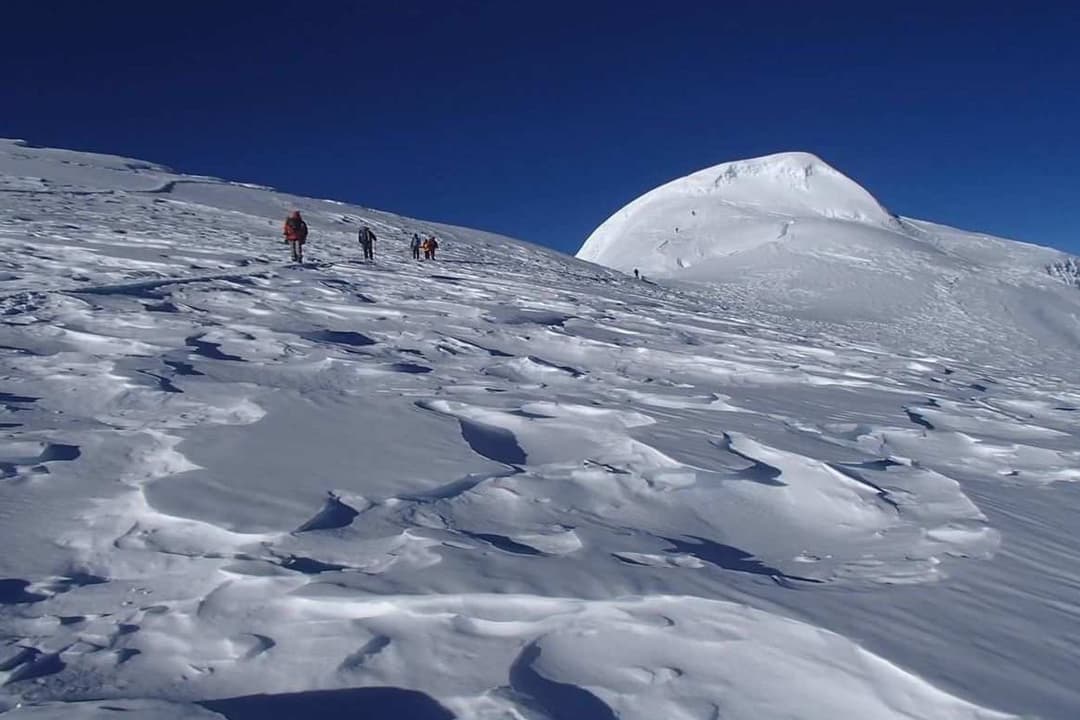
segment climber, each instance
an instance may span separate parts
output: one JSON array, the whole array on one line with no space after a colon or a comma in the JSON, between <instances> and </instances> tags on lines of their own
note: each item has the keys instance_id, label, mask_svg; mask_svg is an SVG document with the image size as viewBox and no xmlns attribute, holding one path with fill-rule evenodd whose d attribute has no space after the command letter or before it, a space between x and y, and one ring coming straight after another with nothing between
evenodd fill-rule
<instances>
[{"instance_id":1,"label":"climber","mask_svg":"<svg viewBox=\"0 0 1080 720\"><path fill-rule=\"evenodd\" d=\"M376 239L374 232L367 225L363 225L358 234L358 240L362 248L365 261L366 260L374 261L374 246Z\"/></svg>"},{"instance_id":2,"label":"climber","mask_svg":"<svg viewBox=\"0 0 1080 720\"><path fill-rule=\"evenodd\" d=\"M308 228L301 216L299 210L294 210L285 221L284 226L284 233L285 242L291 246L292 256L293 262L303 263L303 245L305 244L308 233Z\"/></svg>"}]
</instances>

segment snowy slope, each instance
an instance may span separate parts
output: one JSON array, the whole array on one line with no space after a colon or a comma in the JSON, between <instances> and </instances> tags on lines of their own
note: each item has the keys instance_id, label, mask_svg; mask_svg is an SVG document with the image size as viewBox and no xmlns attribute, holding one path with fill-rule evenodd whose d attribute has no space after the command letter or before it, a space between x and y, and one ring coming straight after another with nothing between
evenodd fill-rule
<instances>
[{"instance_id":1,"label":"snowy slope","mask_svg":"<svg viewBox=\"0 0 1080 720\"><path fill-rule=\"evenodd\" d=\"M824 325L768 312L724 312L712 286L652 284L507 238L208 178L185 177L143 162L24 146L0 142L0 425L0 708L6 718L137 718L372 717L519 719L646 718L1072 718L1080 704L1074 673L1080 645L1080 544L1071 528L1080 494L1080 387L1066 367L1032 372L1005 347L998 366L893 348L865 339L857 323ZM297 206L312 228L309 265L288 265L279 224ZM434 264L408 261L407 238L414 230L439 234L444 251ZM360 263L354 235L361 222L376 228L377 264ZM893 223L869 198L859 223Z\"/></svg>"},{"instance_id":2,"label":"snowy slope","mask_svg":"<svg viewBox=\"0 0 1080 720\"><path fill-rule=\"evenodd\" d=\"M753 308L803 320L840 324L889 345L994 362L1002 345L1015 350L1031 367L1064 365L1080 351L1080 294L1060 269L1076 263L1059 251L891 215L863 188L815 156L804 153L787 153L715 166L664 185L631 202L598 227L579 250L578 257L627 272L637 268L648 276L710 283L719 301L733 309Z\"/></svg>"}]
</instances>

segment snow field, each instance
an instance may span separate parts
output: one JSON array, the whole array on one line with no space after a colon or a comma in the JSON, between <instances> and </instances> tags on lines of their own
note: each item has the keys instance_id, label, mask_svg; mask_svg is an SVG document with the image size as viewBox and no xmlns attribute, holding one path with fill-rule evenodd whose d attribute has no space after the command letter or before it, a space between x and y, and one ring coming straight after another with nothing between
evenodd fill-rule
<instances>
[{"instance_id":1,"label":"snow field","mask_svg":"<svg viewBox=\"0 0 1080 720\"><path fill-rule=\"evenodd\" d=\"M7 145L19 178L0 189L0 239L7 247L0 292L0 424L0 707L9 717L107 717L119 707L146 717L252 717L265 694L315 714L348 702L353 711L424 718L835 718L995 718L1026 714L1065 718L1079 700L1067 662L1076 653L1071 534L1062 531L1080 472L1076 384L897 348L769 314L719 312L711 290L646 283L510 239L207 179L181 178L144 164ZM294 205L313 227L308 266L286 265L278 225ZM408 261L407 238L415 229L445 240L436 264ZM377 230L376 264L358 263L354 235L360 221Z\"/></svg>"}]
</instances>

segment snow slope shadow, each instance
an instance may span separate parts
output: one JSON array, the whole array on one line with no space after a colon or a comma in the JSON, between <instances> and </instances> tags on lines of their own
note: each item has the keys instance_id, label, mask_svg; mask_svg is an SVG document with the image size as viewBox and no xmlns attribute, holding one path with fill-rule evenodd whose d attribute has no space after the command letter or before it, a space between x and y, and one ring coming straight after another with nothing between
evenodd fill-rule
<instances>
[{"instance_id":1,"label":"snow slope shadow","mask_svg":"<svg viewBox=\"0 0 1080 720\"><path fill-rule=\"evenodd\" d=\"M523 465L527 459L526 453L520 446L514 433L504 428L463 419L459 419L462 437L476 453L491 460L513 466Z\"/></svg>"},{"instance_id":2,"label":"snow slope shadow","mask_svg":"<svg viewBox=\"0 0 1080 720\"><path fill-rule=\"evenodd\" d=\"M881 471L888 467L889 460L879 461L851 466L843 463L826 463L830 468L863 485L875 491L880 500L894 509L898 515L901 511L899 503L893 499L888 490L867 479L859 470L859 468L868 467ZM875 467L874 462L880 463Z\"/></svg>"},{"instance_id":3,"label":"snow slope shadow","mask_svg":"<svg viewBox=\"0 0 1080 720\"><path fill-rule=\"evenodd\" d=\"M180 286L196 283L217 281L247 284L252 284L251 276L266 277L266 270L259 271L244 273L215 273L183 277L168 277L125 283L78 288L67 291L74 295L119 295L151 300L162 300L169 291L168 286Z\"/></svg>"},{"instance_id":4,"label":"snow slope shadow","mask_svg":"<svg viewBox=\"0 0 1080 720\"><path fill-rule=\"evenodd\" d=\"M915 424L925 428L928 430L936 430L935 426L921 414L909 409L904 409L910 421Z\"/></svg>"},{"instance_id":5,"label":"snow slope shadow","mask_svg":"<svg viewBox=\"0 0 1080 720\"><path fill-rule=\"evenodd\" d=\"M384 635L378 635L374 637L356 652L346 657L338 667L339 671L344 671L359 670L372 658L376 657L392 643L391 639Z\"/></svg>"},{"instance_id":6,"label":"snow slope shadow","mask_svg":"<svg viewBox=\"0 0 1080 720\"><path fill-rule=\"evenodd\" d=\"M19 474L21 467L30 467L33 474L50 474L47 463L56 462L66 462L78 459L81 455L81 450L77 445L45 443L39 453L34 456L17 454L20 452L17 448L14 455L0 455L0 479L4 479L14 477ZM0 446L0 453L5 451L4 446Z\"/></svg>"},{"instance_id":7,"label":"snow slope shadow","mask_svg":"<svg viewBox=\"0 0 1080 720\"><path fill-rule=\"evenodd\" d=\"M470 538L488 543L492 546L501 551L516 555L531 556L542 556L546 554L530 546L519 543L506 536L490 533L477 533L461 531L462 534Z\"/></svg>"},{"instance_id":8,"label":"snow slope shadow","mask_svg":"<svg viewBox=\"0 0 1080 720\"><path fill-rule=\"evenodd\" d=\"M171 394L181 394L184 392L179 388L168 378L157 374L149 370L141 369L137 369L135 372L141 375L151 378L156 381L157 388L163 392Z\"/></svg>"},{"instance_id":9,"label":"snow slope shadow","mask_svg":"<svg viewBox=\"0 0 1080 720\"><path fill-rule=\"evenodd\" d=\"M82 455L79 446L60 443L47 443L35 462L44 463L58 461L72 461L77 459Z\"/></svg>"},{"instance_id":10,"label":"snow slope shadow","mask_svg":"<svg viewBox=\"0 0 1080 720\"><path fill-rule=\"evenodd\" d=\"M169 292L164 286L169 283L151 282L140 282L128 284L97 287L80 288L77 292L71 293L77 295L115 295L155 301L162 301Z\"/></svg>"},{"instance_id":11,"label":"snow slope shadow","mask_svg":"<svg viewBox=\"0 0 1080 720\"><path fill-rule=\"evenodd\" d=\"M169 367L172 368L176 375L187 376L204 376L204 373L196 370L192 364L174 360L163 360L164 364Z\"/></svg>"},{"instance_id":12,"label":"snow slope shadow","mask_svg":"<svg viewBox=\"0 0 1080 720\"><path fill-rule=\"evenodd\" d=\"M665 541L671 544L674 552L685 553L704 561L725 569L739 572L766 576L778 581L796 581L821 585L821 580L797 576L789 575L756 559L752 554L735 547L694 536L688 536L689 541L663 537Z\"/></svg>"},{"instance_id":13,"label":"snow slope shadow","mask_svg":"<svg viewBox=\"0 0 1080 720\"><path fill-rule=\"evenodd\" d=\"M336 495L330 494L319 512L299 527L294 532L301 533L319 530L337 529L348 526L358 516L359 512L340 500Z\"/></svg>"},{"instance_id":14,"label":"snow slope shadow","mask_svg":"<svg viewBox=\"0 0 1080 720\"><path fill-rule=\"evenodd\" d=\"M554 681L544 677L532 666L541 654L541 649L534 644L529 644L511 666L509 680L511 688L516 692L528 697L552 720L617 720L617 716L608 705L587 690L576 685Z\"/></svg>"},{"instance_id":15,"label":"snow slope shadow","mask_svg":"<svg viewBox=\"0 0 1080 720\"><path fill-rule=\"evenodd\" d=\"M204 701L197 704L207 709L220 714L228 720L291 720L304 717L319 718L408 718L412 720L452 720L455 716L429 696L416 691L393 687L370 687L335 690L327 690L271 695L256 695Z\"/></svg>"},{"instance_id":16,"label":"snow slope shadow","mask_svg":"<svg viewBox=\"0 0 1080 720\"><path fill-rule=\"evenodd\" d=\"M325 329L302 334L302 337L311 341L321 343L327 343L357 347L364 347L376 344L376 341L360 333L348 331L337 331Z\"/></svg>"},{"instance_id":17,"label":"snow slope shadow","mask_svg":"<svg viewBox=\"0 0 1080 720\"><path fill-rule=\"evenodd\" d=\"M764 485L777 487L781 487L787 484L781 478L783 473L779 468L740 451L735 448L732 436L725 432L719 441L709 441L714 445L735 456L750 463L750 466L739 471L738 476L744 479Z\"/></svg>"},{"instance_id":18,"label":"snow slope shadow","mask_svg":"<svg viewBox=\"0 0 1080 720\"><path fill-rule=\"evenodd\" d=\"M518 471L527 461L527 454L521 446L515 433L511 430L499 425L475 420L459 416L458 412L440 401L426 401L422 400L415 403L416 407L442 415L448 415L458 420L462 437L474 452L490 460L507 465Z\"/></svg>"},{"instance_id":19,"label":"snow slope shadow","mask_svg":"<svg viewBox=\"0 0 1080 720\"><path fill-rule=\"evenodd\" d=\"M432 372L433 368L415 363L407 362L398 362L390 365L389 369L395 372L410 374L424 374Z\"/></svg>"},{"instance_id":20,"label":"snow slope shadow","mask_svg":"<svg viewBox=\"0 0 1080 720\"><path fill-rule=\"evenodd\" d=\"M0 392L0 405L6 409L14 411L22 410L24 405L36 403L40 398L31 396L27 396L4 392Z\"/></svg>"},{"instance_id":21,"label":"snow slope shadow","mask_svg":"<svg viewBox=\"0 0 1080 720\"><path fill-rule=\"evenodd\" d=\"M0 605L11 604L25 604L37 602L47 599L48 596L26 591L30 584L28 581L20 579L0 579Z\"/></svg>"},{"instance_id":22,"label":"snow slope shadow","mask_svg":"<svg viewBox=\"0 0 1080 720\"><path fill-rule=\"evenodd\" d=\"M294 555L290 555L279 563L281 567L308 575L316 575L329 572L338 572L349 569L348 566L337 564L323 562L312 558Z\"/></svg>"},{"instance_id":23,"label":"snow slope shadow","mask_svg":"<svg viewBox=\"0 0 1080 720\"><path fill-rule=\"evenodd\" d=\"M199 339L203 336L192 336L185 339L185 343L191 350L194 354L211 359L227 361L247 362L241 357L226 353L220 350L220 344Z\"/></svg>"},{"instance_id":24,"label":"snow slope shadow","mask_svg":"<svg viewBox=\"0 0 1080 720\"><path fill-rule=\"evenodd\" d=\"M25 648L9 660L0 665L0 671L11 672L3 684L8 685L25 681L32 680L61 672L66 668L66 664L60 657L59 653L44 653L35 648Z\"/></svg>"}]
</instances>

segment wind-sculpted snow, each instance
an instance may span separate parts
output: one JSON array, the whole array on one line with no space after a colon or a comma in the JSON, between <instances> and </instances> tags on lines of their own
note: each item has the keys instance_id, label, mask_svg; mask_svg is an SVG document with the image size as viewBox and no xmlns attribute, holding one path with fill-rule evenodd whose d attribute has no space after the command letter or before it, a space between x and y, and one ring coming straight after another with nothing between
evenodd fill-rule
<instances>
[{"instance_id":1,"label":"wind-sculpted snow","mask_svg":"<svg viewBox=\"0 0 1080 720\"><path fill-rule=\"evenodd\" d=\"M1050 263L1046 268L1047 273L1053 277L1057 278L1066 284L1075 286L1080 288L1080 258L1072 257L1069 257Z\"/></svg>"},{"instance_id":2,"label":"wind-sculpted snow","mask_svg":"<svg viewBox=\"0 0 1080 720\"><path fill-rule=\"evenodd\" d=\"M0 240L5 247L0 334L0 708L13 718L194 717L335 716L443 718L940 718L1069 717L1080 702L1072 671L1078 648L1072 509L1080 494L1080 388L1075 384L861 341L795 321L718 310L710 291L646 283L509 239L205 178L186 178L146 165L75 154L77 189L62 152L0 144L0 170L16 153L18 182L0 186ZM295 204L312 227L309 265L284 264L279 222ZM437 233L444 245L435 264L408 261L407 238L415 231ZM379 233L376 264L359 263L353 237L361 221Z\"/></svg>"}]
</instances>

